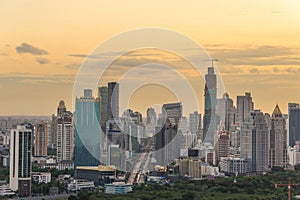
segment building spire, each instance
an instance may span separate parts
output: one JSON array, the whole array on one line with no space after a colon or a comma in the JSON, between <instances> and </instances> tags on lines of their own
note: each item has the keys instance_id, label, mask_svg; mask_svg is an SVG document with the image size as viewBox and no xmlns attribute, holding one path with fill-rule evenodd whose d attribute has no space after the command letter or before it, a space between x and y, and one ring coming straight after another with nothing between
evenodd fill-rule
<instances>
[{"instance_id":1,"label":"building spire","mask_svg":"<svg viewBox=\"0 0 300 200\"><path fill-rule=\"evenodd\" d=\"M273 111L272 115L276 117L281 117L282 115L281 111L278 105L278 103L277 103Z\"/></svg>"}]
</instances>

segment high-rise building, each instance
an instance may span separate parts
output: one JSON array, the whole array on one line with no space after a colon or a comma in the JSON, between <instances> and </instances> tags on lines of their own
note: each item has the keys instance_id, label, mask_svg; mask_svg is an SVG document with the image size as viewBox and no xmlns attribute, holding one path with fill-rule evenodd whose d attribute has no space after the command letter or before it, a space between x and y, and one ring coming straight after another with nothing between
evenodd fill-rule
<instances>
[{"instance_id":1,"label":"high-rise building","mask_svg":"<svg viewBox=\"0 0 300 200\"><path fill-rule=\"evenodd\" d=\"M246 159L250 166L250 171L255 172L268 172L268 158L269 140L268 136L269 136L268 132L269 132L266 121L265 116L260 110L255 110L251 111L247 115L242 125L241 129L240 138L240 142L241 156Z\"/></svg>"},{"instance_id":2,"label":"high-rise building","mask_svg":"<svg viewBox=\"0 0 300 200\"><path fill-rule=\"evenodd\" d=\"M270 120L270 134L269 138L270 142L269 157L269 165L271 168L276 167L281 167L286 168L288 163L287 150L287 138L286 121L282 114L278 105L279 104L277 104L273 112L272 116Z\"/></svg>"},{"instance_id":3,"label":"high-rise building","mask_svg":"<svg viewBox=\"0 0 300 200\"><path fill-rule=\"evenodd\" d=\"M156 148L158 151L156 153L157 158L160 165L164 165L174 160L174 159L179 157L180 153L180 148L183 143L185 138L183 136L178 130L180 120L182 116L182 106L181 102L179 103L164 104L162 108L162 117L165 119L162 128L158 127L157 128L159 129L156 135L155 136L155 140Z\"/></svg>"},{"instance_id":4,"label":"high-rise building","mask_svg":"<svg viewBox=\"0 0 300 200\"><path fill-rule=\"evenodd\" d=\"M254 102L252 100L251 93L245 93L245 96L237 96L237 119L236 121L238 125L241 125L247 115L250 111L254 110Z\"/></svg>"},{"instance_id":5,"label":"high-rise building","mask_svg":"<svg viewBox=\"0 0 300 200\"><path fill-rule=\"evenodd\" d=\"M100 109L101 107L100 120L100 124L103 131L105 132L106 121L108 120L108 92L108 88L107 86L103 86L98 88L98 96L101 100Z\"/></svg>"},{"instance_id":6,"label":"high-rise building","mask_svg":"<svg viewBox=\"0 0 300 200\"><path fill-rule=\"evenodd\" d=\"M38 122L35 126L35 130L34 135L35 133L34 140L34 156L47 156L48 138L48 127L47 123L43 122Z\"/></svg>"},{"instance_id":7,"label":"high-rise building","mask_svg":"<svg viewBox=\"0 0 300 200\"><path fill-rule=\"evenodd\" d=\"M217 90L216 75L214 72L214 67L209 67L208 70L208 74L205 75L205 88L204 93L205 99L204 111L203 128L203 138L204 142L212 143L214 146L217 129L216 118L216 98Z\"/></svg>"},{"instance_id":8,"label":"high-rise building","mask_svg":"<svg viewBox=\"0 0 300 200\"><path fill-rule=\"evenodd\" d=\"M198 139L203 139L201 135L200 136L200 131L202 127L201 126L201 114L199 114L196 110L194 113L190 113L189 118L189 128L191 132L191 134L196 135L197 135Z\"/></svg>"},{"instance_id":9,"label":"high-rise building","mask_svg":"<svg viewBox=\"0 0 300 200\"><path fill-rule=\"evenodd\" d=\"M50 145L49 147L53 148L51 149L56 149L57 145L57 116L53 114L52 117L51 123L50 126Z\"/></svg>"},{"instance_id":10,"label":"high-rise building","mask_svg":"<svg viewBox=\"0 0 300 200\"><path fill-rule=\"evenodd\" d=\"M216 156L217 164L221 159L223 157L227 157L229 154L229 147L230 141L229 136L229 132L221 132L219 135L219 136L216 147Z\"/></svg>"},{"instance_id":11,"label":"high-rise building","mask_svg":"<svg viewBox=\"0 0 300 200\"><path fill-rule=\"evenodd\" d=\"M61 101L58 108L57 125L57 160L58 162L65 161L71 161L73 160L74 144L74 137L73 118L73 114L69 111L66 110L65 103Z\"/></svg>"},{"instance_id":12,"label":"high-rise building","mask_svg":"<svg viewBox=\"0 0 300 200\"><path fill-rule=\"evenodd\" d=\"M118 119L119 117L119 83L115 82L109 82L108 85L108 100L107 109L108 119Z\"/></svg>"},{"instance_id":13,"label":"high-rise building","mask_svg":"<svg viewBox=\"0 0 300 200\"><path fill-rule=\"evenodd\" d=\"M235 122L236 110L234 106L233 105L233 101L226 92L223 96L223 98L217 99L217 107L216 112L219 120L218 121L218 125L219 125L221 130L229 131L233 131L235 127Z\"/></svg>"},{"instance_id":14,"label":"high-rise building","mask_svg":"<svg viewBox=\"0 0 300 200\"><path fill-rule=\"evenodd\" d=\"M10 189L14 191L18 190L20 195L25 196L30 195L31 189L31 171L32 167L31 163L32 149L32 130L28 129L24 126L18 125L16 129L11 129L10 140Z\"/></svg>"},{"instance_id":15,"label":"high-rise building","mask_svg":"<svg viewBox=\"0 0 300 200\"><path fill-rule=\"evenodd\" d=\"M202 163L200 159L196 157L181 157L179 160L179 175L183 177L184 176L186 176L197 179L201 178L201 165Z\"/></svg>"},{"instance_id":16,"label":"high-rise building","mask_svg":"<svg viewBox=\"0 0 300 200\"><path fill-rule=\"evenodd\" d=\"M291 146L291 147L295 145L295 142L300 140L300 105L297 103L290 103L288 104L289 120L289 146Z\"/></svg>"},{"instance_id":17,"label":"high-rise building","mask_svg":"<svg viewBox=\"0 0 300 200\"><path fill-rule=\"evenodd\" d=\"M147 123L146 127L147 129L147 133L155 134L155 127L157 123L157 116L155 111L154 108L151 107L147 109Z\"/></svg>"},{"instance_id":18,"label":"high-rise building","mask_svg":"<svg viewBox=\"0 0 300 200\"><path fill-rule=\"evenodd\" d=\"M75 131L74 132L75 139L74 144L75 142L74 154L75 152L74 161L74 166L99 166L100 154L101 151L100 146L100 137L101 139L100 130L100 125L99 120L101 111L100 110L100 98L95 99L92 95L91 90L85 89L84 92L84 96L76 99L75 105L74 122Z\"/></svg>"}]
</instances>

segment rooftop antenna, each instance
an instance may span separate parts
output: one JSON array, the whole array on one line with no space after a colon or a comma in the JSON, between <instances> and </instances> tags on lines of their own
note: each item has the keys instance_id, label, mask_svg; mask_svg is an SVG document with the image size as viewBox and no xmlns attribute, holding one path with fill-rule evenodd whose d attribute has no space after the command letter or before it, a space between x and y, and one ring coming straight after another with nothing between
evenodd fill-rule
<instances>
[{"instance_id":1,"label":"rooftop antenna","mask_svg":"<svg viewBox=\"0 0 300 200\"><path fill-rule=\"evenodd\" d=\"M213 68L214 66L214 62L217 62L219 60L217 59L211 59L212 65Z\"/></svg>"}]
</instances>

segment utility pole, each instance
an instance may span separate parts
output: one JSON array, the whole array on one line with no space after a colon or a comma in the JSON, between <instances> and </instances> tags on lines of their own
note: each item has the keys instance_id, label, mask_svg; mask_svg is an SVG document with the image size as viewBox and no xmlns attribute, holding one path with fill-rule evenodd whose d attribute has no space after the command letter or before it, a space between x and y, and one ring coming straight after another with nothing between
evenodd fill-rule
<instances>
[{"instance_id":1,"label":"utility pole","mask_svg":"<svg viewBox=\"0 0 300 200\"><path fill-rule=\"evenodd\" d=\"M275 184L275 188L280 187L288 187L288 200L292 199L291 198L291 192L290 194L291 190L291 186L299 186L300 184L300 183L291 184L290 181L291 180L289 177L289 183L287 184L279 184L281 183Z\"/></svg>"}]
</instances>

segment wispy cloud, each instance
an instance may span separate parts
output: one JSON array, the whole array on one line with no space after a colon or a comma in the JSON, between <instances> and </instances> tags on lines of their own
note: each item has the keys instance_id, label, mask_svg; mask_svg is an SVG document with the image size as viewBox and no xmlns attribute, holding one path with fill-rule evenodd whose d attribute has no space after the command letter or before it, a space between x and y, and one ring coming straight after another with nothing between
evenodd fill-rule
<instances>
[{"instance_id":1,"label":"wispy cloud","mask_svg":"<svg viewBox=\"0 0 300 200\"><path fill-rule=\"evenodd\" d=\"M37 57L36 60L39 64L47 64L51 61L49 59L40 57Z\"/></svg>"},{"instance_id":2,"label":"wispy cloud","mask_svg":"<svg viewBox=\"0 0 300 200\"><path fill-rule=\"evenodd\" d=\"M35 55L46 55L49 53L46 50L36 47L30 44L23 42L25 43L23 43L16 47L17 54L18 53L20 54L27 53Z\"/></svg>"},{"instance_id":3,"label":"wispy cloud","mask_svg":"<svg viewBox=\"0 0 300 200\"><path fill-rule=\"evenodd\" d=\"M70 63L72 64L68 64L64 66L65 69L70 70L77 70L80 66L82 64L78 63Z\"/></svg>"}]
</instances>

